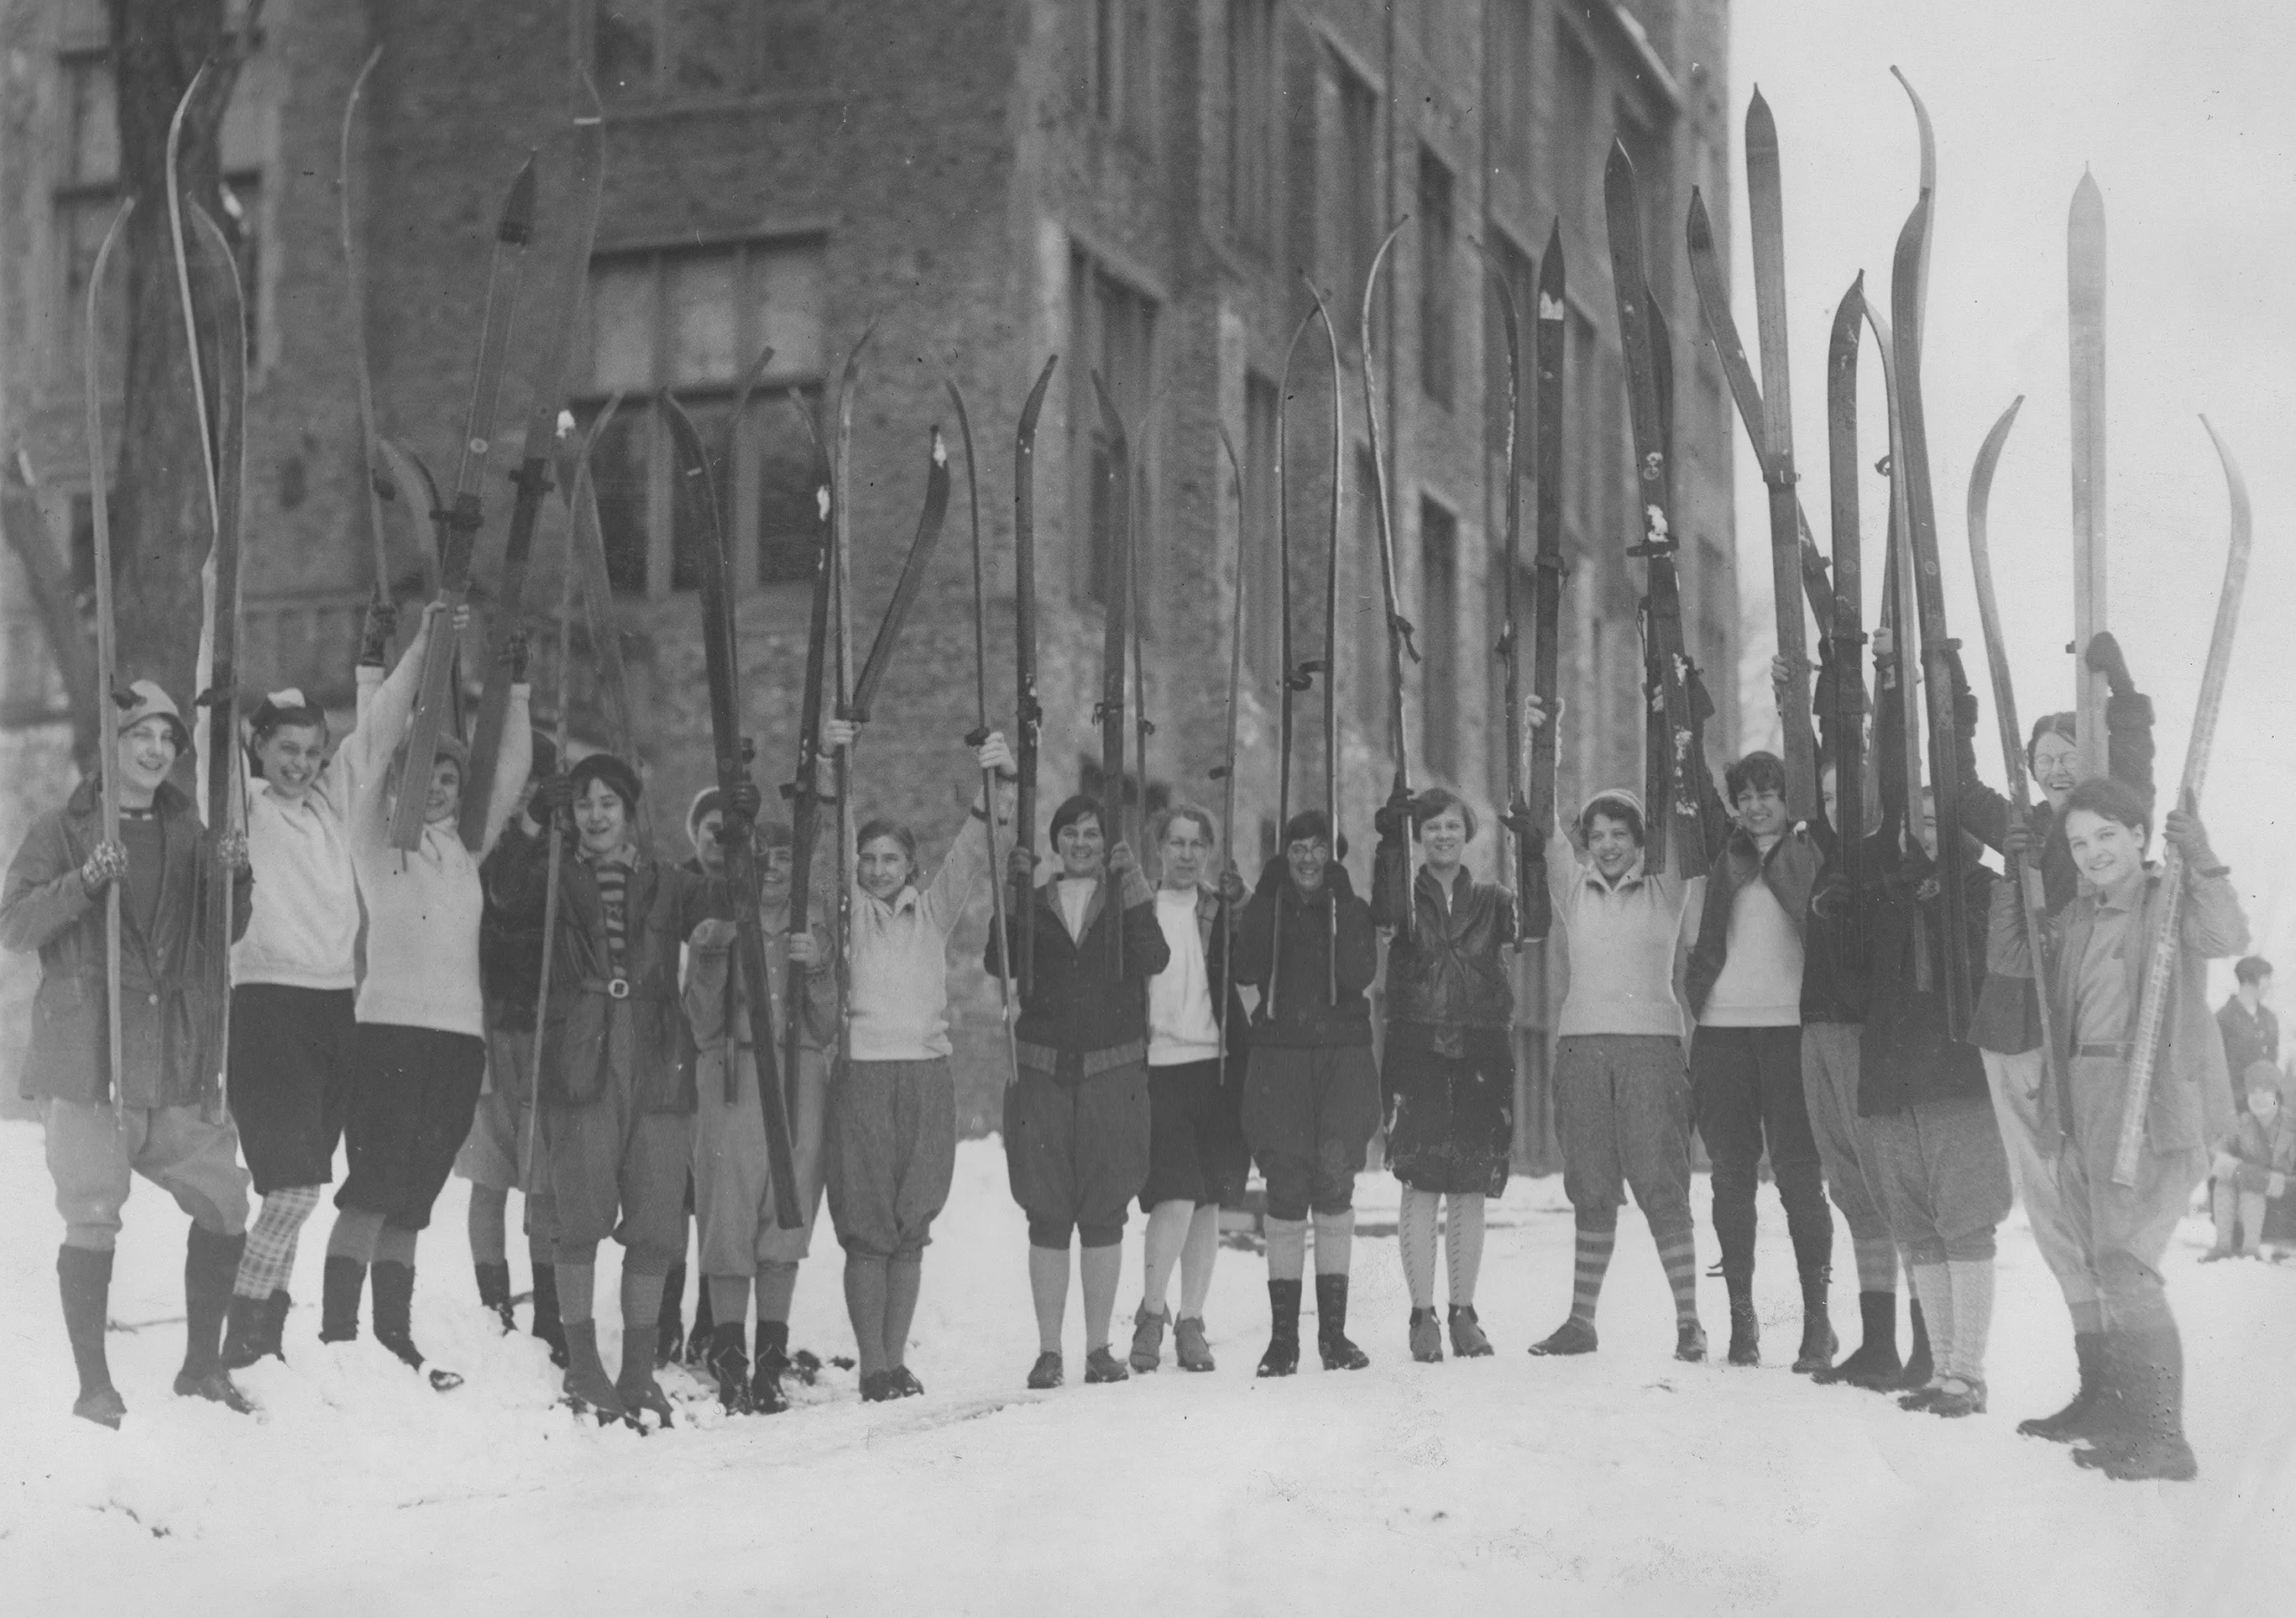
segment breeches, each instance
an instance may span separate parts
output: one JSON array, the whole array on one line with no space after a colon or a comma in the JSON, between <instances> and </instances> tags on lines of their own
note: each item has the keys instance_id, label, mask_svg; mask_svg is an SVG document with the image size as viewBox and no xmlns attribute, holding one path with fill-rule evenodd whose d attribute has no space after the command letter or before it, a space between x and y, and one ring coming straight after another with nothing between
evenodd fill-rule
<instances>
[{"instance_id":1,"label":"breeches","mask_svg":"<svg viewBox=\"0 0 2296 1618\"><path fill-rule=\"evenodd\" d=\"M110 1252L121 1227L120 1212L131 1189L131 1173L142 1175L171 1194L180 1208L202 1228L225 1236L240 1235L246 1228L250 1177L238 1164L236 1133L230 1123L211 1123L197 1106L146 1108L52 1100L45 1104L45 1154L69 1246Z\"/></svg>"}]
</instances>

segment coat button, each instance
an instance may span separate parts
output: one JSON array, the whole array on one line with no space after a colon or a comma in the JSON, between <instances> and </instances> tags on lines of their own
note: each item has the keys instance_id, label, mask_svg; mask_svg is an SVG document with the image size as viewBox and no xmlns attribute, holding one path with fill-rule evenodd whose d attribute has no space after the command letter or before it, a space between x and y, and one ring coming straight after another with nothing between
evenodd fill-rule
<instances>
[{"instance_id":1,"label":"coat button","mask_svg":"<svg viewBox=\"0 0 2296 1618\"><path fill-rule=\"evenodd\" d=\"M148 996L148 1004L156 1006L160 1002L160 998L158 994L154 993Z\"/></svg>"}]
</instances>

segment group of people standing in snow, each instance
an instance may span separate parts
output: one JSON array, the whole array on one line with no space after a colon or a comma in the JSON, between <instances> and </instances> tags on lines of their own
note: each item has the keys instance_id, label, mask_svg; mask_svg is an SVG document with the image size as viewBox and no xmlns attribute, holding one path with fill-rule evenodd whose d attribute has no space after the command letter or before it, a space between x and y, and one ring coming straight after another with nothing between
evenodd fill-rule
<instances>
[{"instance_id":1,"label":"group of people standing in snow","mask_svg":"<svg viewBox=\"0 0 2296 1618\"><path fill-rule=\"evenodd\" d=\"M1220 1223L1256 1162L1265 1184L1269 1333L1259 1376L1296 1371L1312 1231L1317 1357L1327 1370L1370 1363L1348 1333L1355 1179L1375 1133L1403 1189L1398 1233L1414 1359L1493 1353L1474 1305L1488 1199L1505 1191L1513 1143L1515 895L1466 868L1476 810L1439 787L1382 806L1368 899L1351 886L1345 837L1316 809L1293 816L1250 887L1204 809L1174 803L1148 827L1156 880L1090 795L1054 810L1047 869L1013 842L1012 753L992 733L965 763L1004 784L982 795L930 878L910 827L873 818L857 834L841 949L825 926L789 929L793 838L747 788L701 793L685 820L693 858L670 866L642 848L637 770L605 753L561 768L515 683L480 849L456 834L466 756L446 737L428 783L400 776L434 607L388 674L389 611L369 624L354 732L329 754L326 715L291 690L266 698L249 726L246 833L211 838L168 777L189 735L165 692L140 682L120 722L121 837L104 841L92 783L30 831L7 874L0 940L44 961L26 1082L45 1105L48 1158L67 1231L57 1269L86 1417L120 1420L102 1343L111 1253L132 1170L166 1187L193 1219L185 1268L189 1345L176 1391L246 1409L229 1372L281 1355L298 1236L346 1150L321 1299L321 1340L355 1339L369 1296L374 1338L445 1390L410 1330L416 1243L450 1170L466 1177L480 1301L513 1331L506 1198L522 1192L537 1335L563 1367L568 1400L603 1417L670 1417L657 1366L698 1358L728 1410L777 1412L817 1363L788 1344L792 1291L825 1195L866 1400L922 1392L906 1361L926 1248L955 1168L947 944L1001 869L1014 894L983 963L1000 976L1026 961L1002 1122L1013 1196L1025 1213L1039 1347L1027 1384L1061 1385L1072 1244L1078 1246L1088 1383L1156 1370L1168 1334L1182 1368L1215 1368L1204 1318ZM2246 948L2246 921L2189 805L2161 827L2185 860L2179 972L2134 1186L2115 1181L2130 1036L2153 916L2151 709L2103 635L2089 653L2112 682L2110 776L2079 780L2072 715L2036 725L2026 760L2046 801L2028 819L1975 779L1975 704L1956 669L1965 833L2042 873L2044 940L2010 885L1966 860L1974 1025L1960 1039L1947 1020L1935 822L1871 840L1866 892L1848 892L1833 813L1793 824L1779 760L1756 752L1702 785L1707 877L1649 872L1642 799L1611 786L1549 834L1542 875L1570 972L1555 1031L1554 1111L1577 1240L1569 1316L1531 1353L1595 1352L1597 1302L1628 1188L1646 1217L1676 1302L1677 1358L1704 1359L1691 1197L1693 1129L1707 1148L1734 1365L1759 1363L1755 1197L1765 1158L1786 1212L1803 1302L1795 1369L1950 1417L1984 1412L1995 1232L2019 1189L2074 1327L2080 1387L2064 1410L2021 1425L2118 1478L2193 1476L2181 1423L2182 1355L2158 1269L2172 1226L2210 1170L2240 1186L2225 1050L2203 998L2204 962ZM783 1076L800 1223L779 1225L755 1050L795 1018L800 1062ZM752 825L771 1005L747 1005L724 837ZM205 994L216 863L235 875L228 1051ZM1837 1362L1829 1192L1852 1237L1863 1342ZM124 1065L106 1061L103 890L122 889ZM1111 1343L1126 1224L1136 1198L1146 1214L1143 1286L1127 1354ZM609 1376L596 1341L596 1252L621 1244L621 1365ZM426 793L420 846L389 846L394 800ZM692 1215L702 1284L691 1341L679 1316ZM1909 1289L1910 1350L1896 1337L1899 1274ZM1373 1039L1384 934L1384 1040Z\"/></svg>"}]
</instances>

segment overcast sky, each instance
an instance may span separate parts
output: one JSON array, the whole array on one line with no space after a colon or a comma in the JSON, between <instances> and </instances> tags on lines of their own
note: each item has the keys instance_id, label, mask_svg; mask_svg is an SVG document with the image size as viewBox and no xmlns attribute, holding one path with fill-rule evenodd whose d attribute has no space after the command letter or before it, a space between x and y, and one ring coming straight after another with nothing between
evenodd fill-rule
<instances>
[{"instance_id":1,"label":"overcast sky","mask_svg":"<svg viewBox=\"0 0 2296 1618\"><path fill-rule=\"evenodd\" d=\"M2181 770L2223 571L2229 528L2224 480L2197 414L2207 413L2244 470L2257 514L2254 558L2202 809L2221 857L2233 865L2264 953L2296 962L2296 854L2288 848L2296 790L2296 741L2288 718L2296 675L2286 645L2296 631L2296 461L2287 444L2296 404L2296 107L2287 80L2296 53L2296 4L2266 0L1733 0L1734 298L1742 332L1754 335L1741 152L1743 109L1759 83L1781 131L1797 458L1820 545L1827 542L1824 352L1834 303L1861 268L1871 297L1886 300L1892 248L1917 194L1917 127L1889 68L1906 70L1936 124L1939 181L1924 380L1948 619L1986 705L1979 762L1997 786L2002 768L1965 541L1970 462L1994 419L2021 392L2026 398L1992 490L1991 545L2021 721L2070 705L2071 571L2065 235L2070 198L2086 164L2103 189L2109 231L2110 622L2158 710L2163 804ZM1759 471L1741 434L1737 488L1741 576L1751 622L1770 623L1766 508ZM1870 341L1862 351L1862 458L1870 465L1883 448L1877 359ZM1879 551L1887 485L1869 475L1863 500L1869 558Z\"/></svg>"}]
</instances>

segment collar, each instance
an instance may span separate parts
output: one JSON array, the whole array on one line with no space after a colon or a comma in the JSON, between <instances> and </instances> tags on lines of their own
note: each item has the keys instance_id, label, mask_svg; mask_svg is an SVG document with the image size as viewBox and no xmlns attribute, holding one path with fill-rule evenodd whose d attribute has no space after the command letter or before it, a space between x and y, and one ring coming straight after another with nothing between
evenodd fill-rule
<instances>
[{"instance_id":1,"label":"collar","mask_svg":"<svg viewBox=\"0 0 2296 1618\"><path fill-rule=\"evenodd\" d=\"M610 852L602 854L594 851L586 844L577 843L577 858L590 866L617 865L627 868L634 867L636 860L636 852L634 845L626 842Z\"/></svg>"},{"instance_id":2,"label":"collar","mask_svg":"<svg viewBox=\"0 0 2296 1618\"><path fill-rule=\"evenodd\" d=\"M1639 854L1615 883L1604 877L1591 858L1581 866L1581 884L1593 885L1598 891L1607 894L1619 893L1646 879L1645 856Z\"/></svg>"},{"instance_id":3,"label":"collar","mask_svg":"<svg viewBox=\"0 0 2296 1618\"><path fill-rule=\"evenodd\" d=\"M2150 867L2141 867L2137 873L2113 889L2099 888L2095 890L2097 908L2101 910L2125 913L2140 908L2151 875Z\"/></svg>"}]
</instances>

